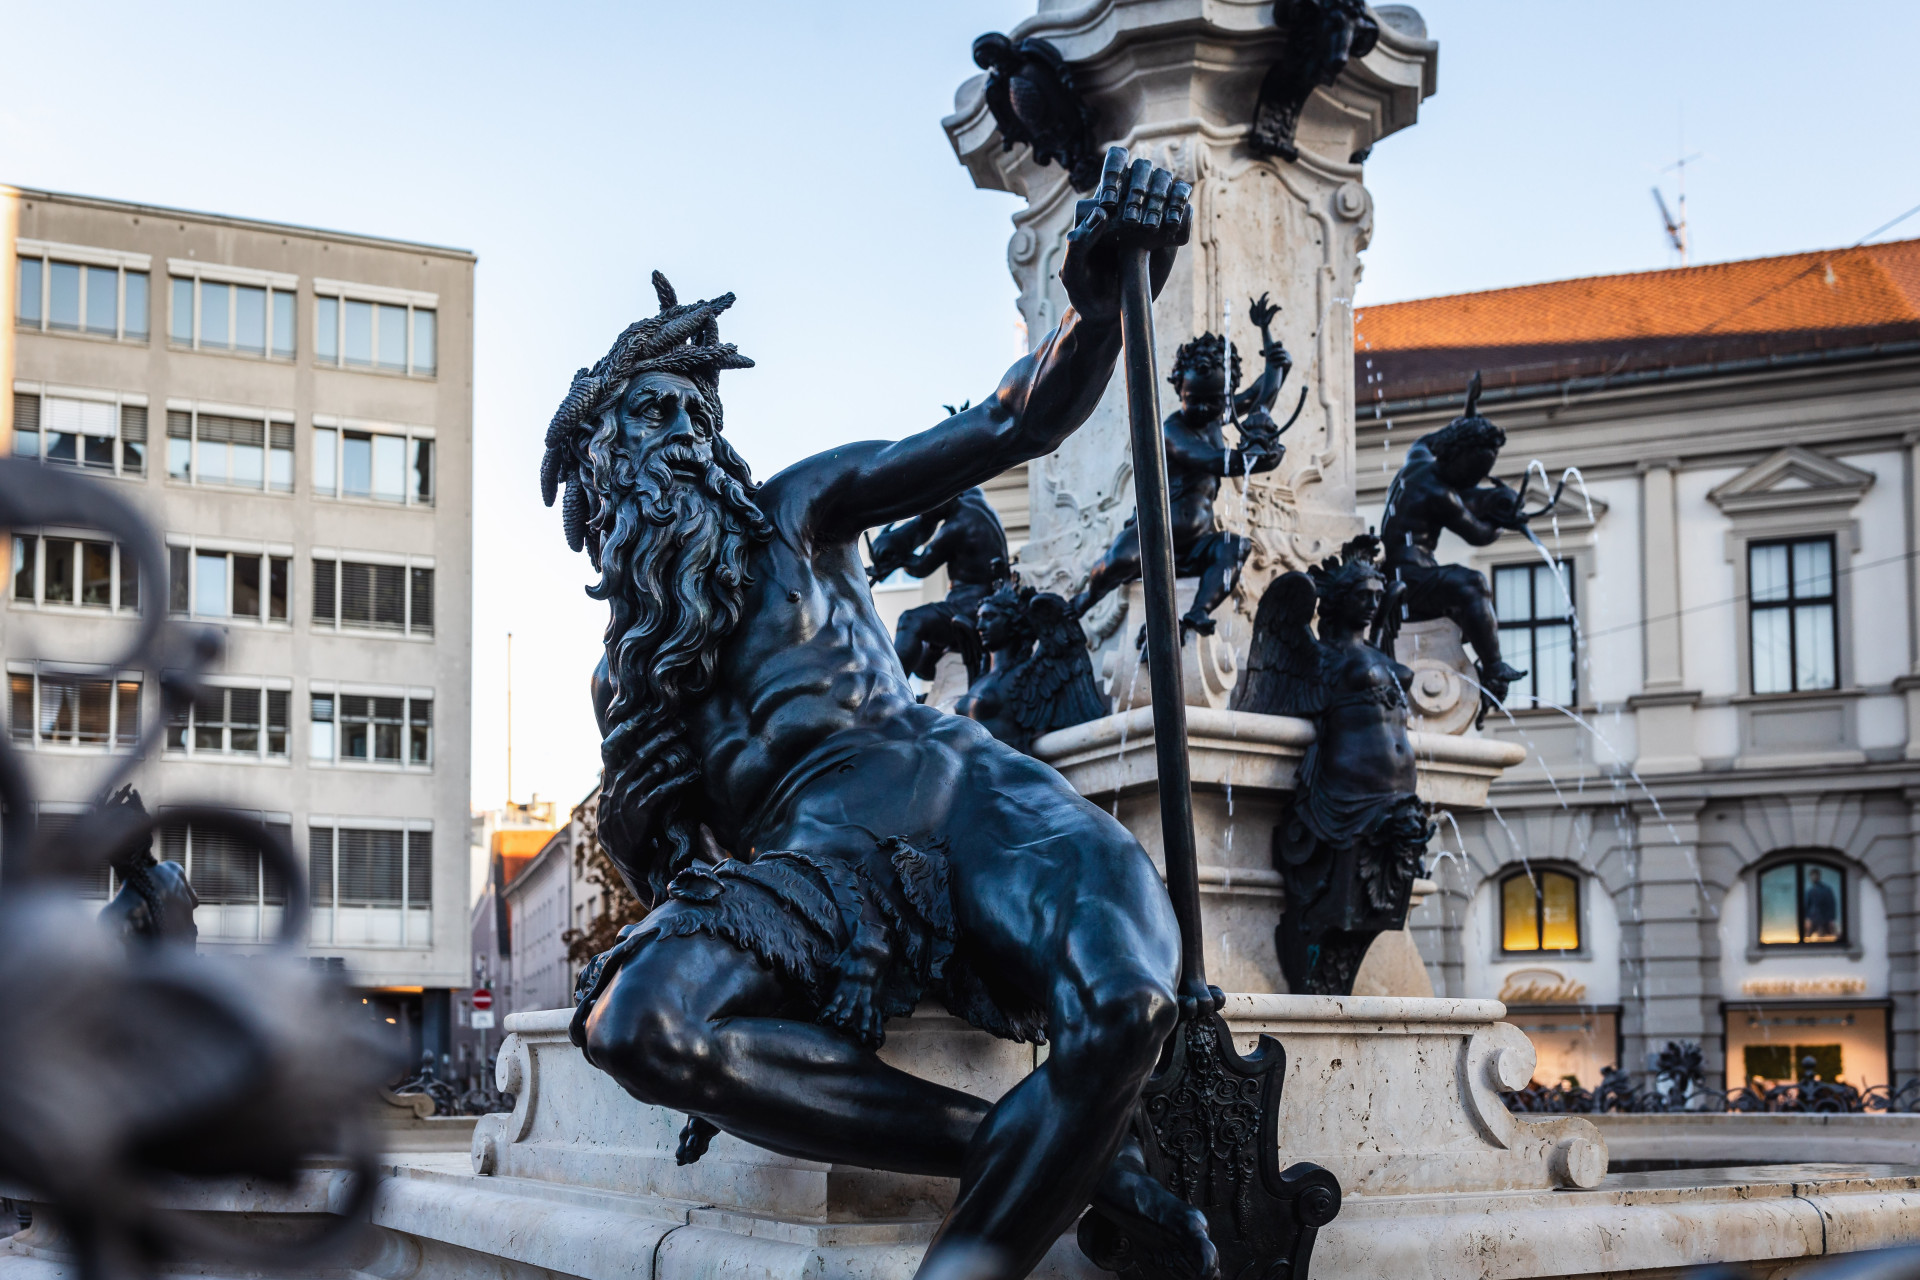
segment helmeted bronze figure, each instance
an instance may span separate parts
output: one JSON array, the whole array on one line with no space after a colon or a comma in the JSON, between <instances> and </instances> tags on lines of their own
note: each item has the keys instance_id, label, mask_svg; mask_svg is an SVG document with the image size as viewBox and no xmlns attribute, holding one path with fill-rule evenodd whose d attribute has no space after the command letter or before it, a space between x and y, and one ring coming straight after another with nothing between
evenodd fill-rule
<instances>
[{"instance_id":1,"label":"helmeted bronze figure","mask_svg":"<svg viewBox=\"0 0 1920 1280\"><path fill-rule=\"evenodd\" d=\"M1285 456L1279 436L1287 427L1276 426L1268 413L1291 367L1291 357L1269 329L1279 309L1263 296L1251 304L1250 316L1262 332L1265 369L1252 385L1239 392L1240 357L1224 338L1208 332L1179 347L1168 380L1180 394L1181 408L1165 419L1164 430L1176 573L1200 579L1195 600L1181 619L1182 629L1210 635L1216 626L1210 614L1228 595L1253 545L1247 537L1219 528L1213 506L1223 479L1271 471ZM1140 548L1135 520L1130 517L1107 551L1091 569L1088 586L1073 599L1072 610L1077 617L1110 592L1140 577ZM1228 448L1221 430L1230 417L1238 423L1241 444Z\"/></svg>"},{"instance_id":2,"label":"helmeted bronze figure","mask_svg":"<svg viewBox=\"0 0 1920 1280\"><path fill-rule=\"evenodd\" d=\"M1482 383L1477 373L1469 386L1464 413L1439 430L1416 439L1389 490L1382 527L1386 576L1405 584L1405 620L1419 622L1443 617L1455 621L1474 654L1484 696L1503 701L1511 684L1527 674L1502 662L1491 588L1485 575L1465 565L1441 565L1434 556L1441 533L1450 530L1475 547L1489 545L1508 529L1525 529L1522 495L1499 481L1484 485L1506 440L1504 431L1476 411Z\"/></svg>"},{"instance_id":3,"label":"helmeted bronze figure","mask_svg":"<svg viewBox=\"0 0 1920 1280\"><path fill-rule=\"evenodd\" d=\"M100 914L100 922L129 941L182 943L190 948L198 941L194 913L199 901L181 864L156 858L150 835L122 847L111 865L121 888ZM129 825L144 825L148 815L138 792L129 785L114 793L103 807L111 817L124 818Z\"/></svg>"},{"instance_id":4,"label":"helmeted bronze figure","mask_svg":"<svg viewBox=\"0 0 1920 1280\"><path fill-rule=\"evenodd\" d=\"M984 724L994 736L1024 752L1030 752L1036 737L1103 716L1110 710L1094 676L1084 630L1068 611L1066 600L1051 592L1036 592L1010 579L979 605L977 616L981 642L992 654L992 667L971 685L954 710Z\"/></svg>"},{"instance_id":5,"label":"helmeted bronze figure","mask_svg":"<svg viewBox=\"0 0 1920 1280\"><path fill-rule=\"evenodd\" d=\"M1117 1153L1135 1101L1177 1016L1181 942L1166 891L1136 839L1047 768L992 737L981 724L918 703L870 600L856 545L861 531L933 508L1015 464L1056 449L1098 403L1120 352L1118 224L1152 237L1156 287L1190 231L1187 189L1164 170L1130 176L1123 152L1107 163L1098 200L1072 233L1061 275L1072 309L986 401L912 438L836 446L757 485L723 435L717 373L750 365L717 335L730 296L682 305L659 276L660 314L629 327L602 361L578 375L550 430L542 483L550 502L562 484L568 542L590 552L612 615L594 688L605 762L599 837L633 889L659 905L589 970L572 1030L577 1044L637 1098L699 1117L743 1139L792 1156L960 1178L958 1197L923 1265L922 1276L1024 1277L1092 1198L1174 1242L1188 1275L1212 1270L1203 1218ZM874 1054L886 1017L906 1014L925 993L999 1036L1051 1041L1049 1059L995 1105L900 1072Z\"/></svg>"},{"instance_id":6,"label":"helmeted bronze figure","mask_svg":"<svg viewBox=\"0 0 1920 1280\"><path fill-rule=\"evenodd\" d=\"M895 649L905 671L924 680L933 680L940 658L950 651L958 654L966 664L969 685L985 670L974 616L979 605L1008 576L1009 554L1004 528L981 488L975 487L916 517L892 525L870 539L868 578L875 583L902 569L914 578L924 578L945 567L951 585L945 598L904 611L895 629Z\"/></svg>"},{"instance_id":7,"label":"helmeted bronze figure","mask_svg":"<svg viewBox=\"0 0 1920 1280\"><path fill-rule=\"evenodd\" d=\"M1432 829L1427 805L1416 794L1418 771L1407 727L1409 706L1405 691L1414 674L1392 657L1393 620L1403 586L1386 584L1375 564L1379 539L1365 534L1318 567L1282 575L1269 586L1257 609L1246 678L1236 691L1234 709L1312 719L1317 733L1296 774L1296 789L1274 833L1274 858L1285 888L1285 907L1275 935L1283 972L1295 994L1350 994L1361 960L1377 934L1405 926L1413 880L1419 875ZM1309 629L1318 604L1319 637Z\"/></svg>"}]
</instances>

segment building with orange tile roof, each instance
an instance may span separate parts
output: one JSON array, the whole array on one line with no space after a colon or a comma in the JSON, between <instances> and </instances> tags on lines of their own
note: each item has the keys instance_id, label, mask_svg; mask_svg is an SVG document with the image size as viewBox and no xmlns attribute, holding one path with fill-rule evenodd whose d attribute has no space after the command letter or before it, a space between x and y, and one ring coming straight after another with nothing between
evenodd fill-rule
<instances>
[{"instance_id":1,"label":"building with orange tile roof","mask_svg":"<svg viewBox=\"0 0 1920 1280\"><path fill-rule=\"evenodd\" d=\"M1457 415L1468 378L1483 373L1482 410L1508 433L1498 473L1516 486L1532 463L1552 479L1579 468L1556 510L1532 522L1539 545L1513 533L1482 549L1445 536L1440 554L1490 577L1506 660L1531 672L1483 731L1527 746L1530 759L1495 785L1492 809L1442 828L1431 876L1442 886L1414 915L1414 933L1439 995L1500 998L1537 1048L1541 1084L1572 1074L1588 1089L1611 1064L1640 1075L1669 1040L1700 1044L1714 1085L1795 1075L1803 1061L1861 1088L1920 1076L1920 388L1920 240L1695 267L1586 278L1366 307L1356 317L1356 471L1363 520L1379 525L1389 483L1413 441Z\"/></svg>"}]
</instances>

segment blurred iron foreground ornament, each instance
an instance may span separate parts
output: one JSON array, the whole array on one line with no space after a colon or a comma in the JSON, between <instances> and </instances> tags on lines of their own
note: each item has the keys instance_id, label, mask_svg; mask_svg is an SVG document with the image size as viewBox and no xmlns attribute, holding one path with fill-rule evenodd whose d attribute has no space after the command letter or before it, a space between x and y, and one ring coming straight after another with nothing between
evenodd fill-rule
<instances>
[{"instance_id":1,"label":"blurred iron foreground ornament","mask_svg":"<svg viewBox=\"0 0 1920 1280\"><path fill-rule=\"evenodd\" d=\"M89 1280L140 1276L187 1248L252 1267L286 1267L332 1239L264 1249L167 1210L199 1179L243 1176L287 1185L312 1158L332 1157L360 1175L340 1223L362 1218L376 1168L365 1102L391 1067L346 1011L342 996L294 952L308 925L307 883L286 842L260 823L219 807L187 804L150 816L123 783L158 743L171 712L185 705L219 648L217 634L167 622L147 591L139 636L112 669L140 669L162 690L162 714L152 718L136 751L114 759L92 809L69 827L36 831L34 794L21 756L0 738L0 1039L9 1069L0 1078L0 1186L36 1204L35 1227L24 1241L33 1252L66 1260ZM147 852L162 823L212 830L258 852L289 890L278 945L265 956L233 957L196 954L186 879ZM0 458L0 525L13 529L55 524L100 530L135 558L146 583L167 581L162 547L135 509L101 485L30 462ZM118 868L127 890L96 921L79 899L79 880L106 864Z\"/></svg>"}]
</instances>

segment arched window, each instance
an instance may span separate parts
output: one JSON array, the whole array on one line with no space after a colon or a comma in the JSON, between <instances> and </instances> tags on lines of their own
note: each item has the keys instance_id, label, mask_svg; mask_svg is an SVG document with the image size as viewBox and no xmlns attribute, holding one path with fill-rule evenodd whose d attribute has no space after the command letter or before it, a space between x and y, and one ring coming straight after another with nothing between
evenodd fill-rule
<instances>
[{"instance_id":1,"label":"arched window","mask_svg":"<svg viewBox=\"0 0 1920 1280\"><path fill-rule=\"evenodd\" d=\"M1500 897L1502 951L1509 952L1564 951L1580 948L1579 882L1572 873L1545 869L1522 869L1502 879Z\"/></svg>"},{"instance_id":2,"label":"arched window","mask_svg":"<svg viewBox=\"0 0 1920 1280\"><path fill-rule=\"evenodd\" d=\"M1837 865L1822 860L1798 859L1772 865L1759 874L1759 941L1762 946L1843 945L1847 937L1846 902L1846 871Z\"/></svg>"}]
</instances>

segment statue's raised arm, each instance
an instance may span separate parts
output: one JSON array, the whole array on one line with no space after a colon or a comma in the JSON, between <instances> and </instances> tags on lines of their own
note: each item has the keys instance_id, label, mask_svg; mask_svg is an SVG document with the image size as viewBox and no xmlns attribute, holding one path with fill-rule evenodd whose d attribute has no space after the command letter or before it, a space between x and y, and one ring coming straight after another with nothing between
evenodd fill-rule
<instances>
[{"instance_id":1,"label":"statue's raised arm","mask_svg":"<svg viewBox=\"0 0 1920 1280\"><path fill-rule=\"evenodd\" d=\"M1124 201L1134 203L1148 227L1166 229L1164 243L1152 254L1151 279L1156 295L1170 273L1176 251L1191 232L1190 188L1159 169L1146 191L1128 191L1124 149L1111 150L1096 197L1082 203L1060 272L1070 305L1057 328L1008 371L993 395L927 430L895 442L865 442L828 450L795 466L817 486L812 507L812 526L828 539L850 537L865 529L929 510L1023 462L1055 450L1086 421L1108 385L1121 347L1117 255L1113 239Z\"/></svg>"}]
</instances>

